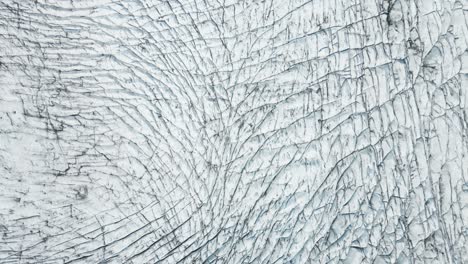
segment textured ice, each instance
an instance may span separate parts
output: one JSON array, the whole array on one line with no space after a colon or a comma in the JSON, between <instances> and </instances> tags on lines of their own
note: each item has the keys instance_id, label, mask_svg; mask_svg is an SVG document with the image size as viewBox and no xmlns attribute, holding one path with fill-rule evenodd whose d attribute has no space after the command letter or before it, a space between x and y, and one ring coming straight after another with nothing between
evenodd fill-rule
<instances>
[{"instance_id":1,"label":"textured ice","mask_svg":"<svg viewBox=\"0 0 468 264\"><path fill-rule=\"evenodd\" d=\"M0 263L468 263L468 2L464 0L57 0L0 0Z\"/></svg>"}]
</instances>

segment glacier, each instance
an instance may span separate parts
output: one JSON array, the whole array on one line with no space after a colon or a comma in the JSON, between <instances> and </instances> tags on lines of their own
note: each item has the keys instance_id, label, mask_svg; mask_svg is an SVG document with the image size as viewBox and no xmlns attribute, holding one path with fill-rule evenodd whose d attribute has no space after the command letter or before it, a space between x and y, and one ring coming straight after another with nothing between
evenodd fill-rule
<instances>
[{"instance_id":1,"label":"glacier","mask_svg":"<svg viewBox=\"0 0 468 264\"><path fill-rule=\"evenodd\" d=\"M468 0L22 0L0 0L0 263L424 263L468 263Z\"/></svg>"}]
</instances>

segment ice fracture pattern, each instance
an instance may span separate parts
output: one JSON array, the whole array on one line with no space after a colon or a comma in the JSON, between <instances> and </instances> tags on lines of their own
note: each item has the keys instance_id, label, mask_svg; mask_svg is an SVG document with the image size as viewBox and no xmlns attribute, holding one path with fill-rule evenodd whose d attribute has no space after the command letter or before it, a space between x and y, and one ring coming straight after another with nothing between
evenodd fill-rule
<instances>
[{"instance_id":1,"label":"ice fracture pattern","mask_svg":"<svg viewBox=\"0 0 468 264\"><path fill-rule=\"evenodd\" d=\"M0 263L435 263L468 263L468 0L0 0Z\"/></svg>"}]
</instances>

